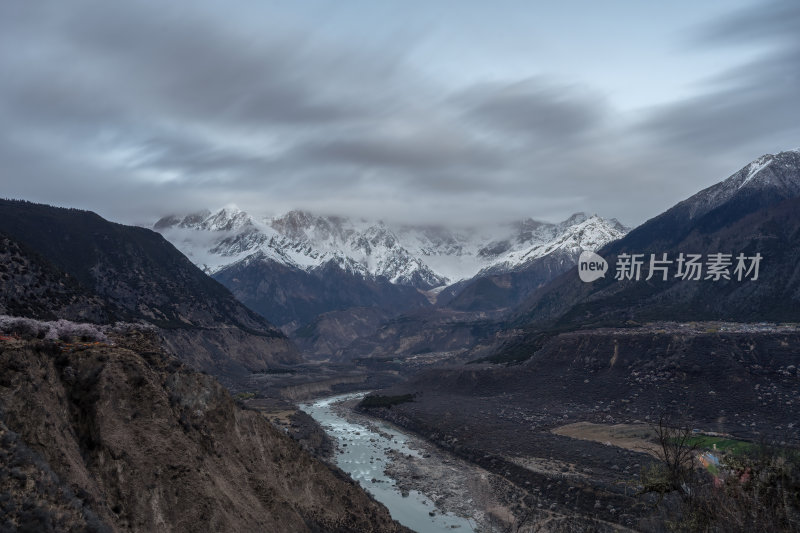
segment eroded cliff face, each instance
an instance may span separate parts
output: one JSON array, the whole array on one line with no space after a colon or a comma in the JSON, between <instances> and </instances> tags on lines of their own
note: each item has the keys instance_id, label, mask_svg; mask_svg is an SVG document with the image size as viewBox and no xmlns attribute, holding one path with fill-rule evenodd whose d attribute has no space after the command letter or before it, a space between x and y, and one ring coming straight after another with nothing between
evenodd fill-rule
<instances>
[{"instance_id":1,"label":"eroded cliff face","mask_svg":"<svg viewBox=\"0 0 800 533\"><path fill-rule=\"evenodd\" d=\"M290 340L282 336L268 336L251 334L238 328L224 327L201 329L195 328L163 329L159 332L166 348L182 360L195 368L205 370L216 375L246 375L252 372L262 370L283 364L296 364L298 360L298 352Z\"/></svg>"},{"instance_id":2,"label":"eroded cliff face","mask_svg":"<svg viewBox=\"0 0 800 533\"><path fill-rule=\"evenodd\" d=\"M194 371L161 350L152 334L130 334L113 345L11 340L0 340L0 459L0 484L5 524L12 529L30 523L42 531L65 528L124 531L400 531L404 530L390 519L389 513L342 473L334 471L311 456L257 412L240 408L212 377Z\"/></svg>"},{"instance_id":3,"label":"eroded cliff face","mask_svg":"<svg viewBox=\"0 0 800 533\"><path fill-rule=\"evenodd\" d=\"M535 419L540 426L579 421L615 424L650 420L666 412L690 421L693 427L725 433L757 441L761 438L778 441L800 442L800 429L792 422L800 417L800 352L800 333L795 326L761 326L746 324L698 323L691 325L666 323L642 328L608 328L561 333L544 340L538 348L530 346L529 359L518 365L467 365L460 368L428 370L395 387L386 394L419 394L414 403L397 406L396 411L427 410L433 420L441 420L444 413L456 412L472 425L491 424L496 413L503 413L514 427L528 425ZM480 403L480 407L467 408L468 400ZM481 439L491 432L480 432L476 438ZM480 417L473 409L481 409Z\"/></svg>"}]
</instances>

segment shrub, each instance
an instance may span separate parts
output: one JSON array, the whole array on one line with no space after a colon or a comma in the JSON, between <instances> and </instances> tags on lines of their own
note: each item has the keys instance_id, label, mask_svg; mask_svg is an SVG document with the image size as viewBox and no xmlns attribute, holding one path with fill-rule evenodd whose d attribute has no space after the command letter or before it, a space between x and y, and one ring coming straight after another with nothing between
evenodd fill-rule
<instances>
[{"instance_id":1,"label":"shrub","mask_svg":"<svg viewBox=\"0 0 800 533\"><path fill-rule=\"evenodd\" d=\"M366 396L358 405L361 408L366 409L383 407L390 408L394 405L397 405L414 401L414 394L406 394L404 395L391 396L373 395Z\"/></svg>"},{"instance_id":2,"label":"shrub","mask_svg":"<svg viewBox=\"0 0 800 533\"><path fill-rule=\"evenodd\" d=\"M662 417L656 430L661 448L658 463L642 471L640 494L654 493L658 495L657 512L661 514L659 521L662 528L673 531L712 531L716 532L753 531L800 531L800 451L794 449L776 448L764 445L743 447L728 451L722 456L717 474L713 476L698 467L694 462L698 439L689 436L687 428L675 428Z\"/></svg>"},{"instance_id":3,"label":"shrub","mask_svg":"<svg viewBox=\"0 0 800 533\"><path fill-rule=\"evenodd\" d=\"M85 342L109 342L104 330L108 327L87 323L78 323L62 319L54 321L42 321L29 318L0 315L0 331L7 334L13 334L28 339L35 338L49 340L70 340L75 339Z\"/></svg>"}]
</instances>

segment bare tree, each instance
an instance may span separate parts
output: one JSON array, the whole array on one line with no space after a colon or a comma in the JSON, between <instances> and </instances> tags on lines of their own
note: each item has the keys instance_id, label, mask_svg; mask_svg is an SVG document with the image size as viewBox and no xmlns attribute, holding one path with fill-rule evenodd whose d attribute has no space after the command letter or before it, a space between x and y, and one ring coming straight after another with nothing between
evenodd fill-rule
<instances>
[{"instance_id":1,"label":"bare tree","mask_svg":"<svg viewBox=\"0 0 800 533\"><path fill-rule=\"evenodd\" d=\"M657 424L653 426L658 446L657 454L660 461L644 469L642 473L642 488L638 494L655 493L659 495L659 503L665 494L678 490L685 497L691 497L691 486L696 474L694 459L697 451L697 445L691 442L692 430L686 423L678 424L671 423L667 415L663 413L659 418Z\"/></svg>"},{"instance_id":2,"label":"bare tree","mask_svg":"<svg viewBox=\"0 0 800 533\"><path fill-rule=\"evenodd\" d=\"M777 532L800 531L800 451L795 448L777 448L762 444L744 452L723 454L720 461L720 476L714 478L698 466L693 459L698 451L688 424L672 424L664 414L654 427L659 447L658 462L642 470L640 494L658 494L654 515L646 519L645 529L656 531L676 531L737 532L764 531Z\"/></svg>"}]
</instances>

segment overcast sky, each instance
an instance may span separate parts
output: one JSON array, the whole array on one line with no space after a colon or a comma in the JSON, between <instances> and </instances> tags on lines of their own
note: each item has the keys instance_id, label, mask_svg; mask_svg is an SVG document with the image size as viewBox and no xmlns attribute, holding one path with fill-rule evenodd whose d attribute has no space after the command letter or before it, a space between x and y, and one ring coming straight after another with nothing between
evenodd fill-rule
<instances>
[{"instance_id":1,"label":"overcast sky","mask_svg":"<svg viewBox=\"0 0 800 533\"><path fill-rule=\"evenodd\" d=\"M278 214L293 208L402 222L477 224L531 217L555 222L578 210L638 224L703 188L721 180L761 154L800 147L800 2L731 0L652 2L626 0L544 2L503 0L494 1L362 0L108 2L4 0L0 5L0 171L2 196L89 209L117 222L148 223L163 215L234 203L257 214Z\"/></svg>"}]
</instances>

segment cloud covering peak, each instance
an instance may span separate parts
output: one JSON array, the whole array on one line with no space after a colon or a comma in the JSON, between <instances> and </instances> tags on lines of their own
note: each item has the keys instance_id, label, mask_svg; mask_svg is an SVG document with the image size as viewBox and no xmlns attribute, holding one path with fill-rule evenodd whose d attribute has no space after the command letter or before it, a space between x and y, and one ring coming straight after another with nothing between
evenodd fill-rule
<instances>
[{"instance_id":1,"label":"cloud covering peak","mask_svg":"<svg viewBox=\"0 0 800 533\"><path fill-rule=\"evenodd\" d=\"M195 3L26 2L13 0L0 6L0 156L3 166L4 195L88 208L119 221L142 222L166 213L234 202L248 210L276 213L299 207L321 213L384 218L400 222L455 223L510 220L527 216L555 220L582 209L637 223L726 175L757 155L796 146L800 137L800 109L794 101L800 92L800 39L794 30L800 9L795 1L778 1L725 14L709 24L694 20L694 33L674 45L690 54L716 50L729 60L716 72L686 72L694 92L681 98L628 109L598 80L569 70L569 61L558 74L534 67L501 77L481 74L481 63L443 53L426 63L419 54L443 26L457 24L416 4L405 22L369 16L369 8L359 2L337 11L321 0L301 12L272 2ZM485 34L498 40L491 49L500 53L504 18L499 14L485 17ZM454 69L447 57L466 71L460 82L433 74ZM540 11L541 25L531 32L545 40L548 12ZM507 56L495 55L496 62L518 63L510 48ZM643 67L658 75L659 57ZM454 14L476 8L451 4ZM579 50L593 43L569 43Z\"/></svg>"}]
</instances>

